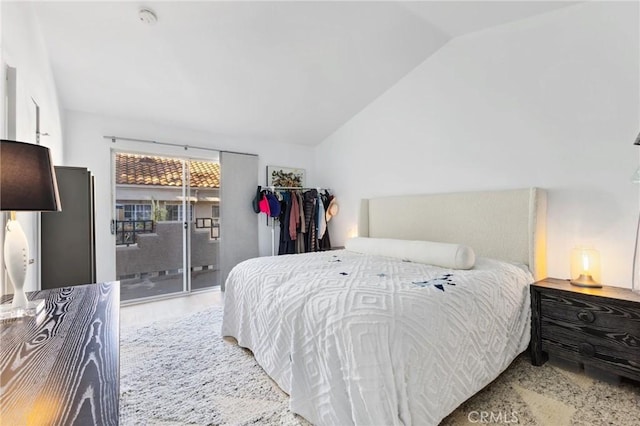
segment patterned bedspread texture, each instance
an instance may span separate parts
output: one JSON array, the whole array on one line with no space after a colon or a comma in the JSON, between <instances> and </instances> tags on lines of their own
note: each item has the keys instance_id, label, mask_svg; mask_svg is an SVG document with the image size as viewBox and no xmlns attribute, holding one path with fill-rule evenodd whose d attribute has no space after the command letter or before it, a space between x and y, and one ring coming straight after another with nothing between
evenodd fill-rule
<instances>
[{"instance_id":1,"label":"patterned bedspread texture","mask_svg":"<svg viewBox=\"0 0 640 426\"><path fill-rule=\"evenodd\" d=\"M290 397L290 409L317 425L436 425L459 405L497 377L528 345L530 334L529 284L534 279L524 267L480 257L473 270L453 270L386 257L373 256L339 250L323 252L251 259L236 266L229 275L226 286L222 334L236 338L240 346L250 349L261 366Z\"/></svg>"}]
</instances>

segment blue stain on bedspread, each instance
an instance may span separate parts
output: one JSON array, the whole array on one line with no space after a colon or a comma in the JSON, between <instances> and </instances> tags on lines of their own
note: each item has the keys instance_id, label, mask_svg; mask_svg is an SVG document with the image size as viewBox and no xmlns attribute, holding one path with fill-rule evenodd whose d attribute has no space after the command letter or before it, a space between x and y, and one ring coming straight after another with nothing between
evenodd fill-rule
<instances>
[{"instance_id":1,"label":"blue stain on bedspread","mask_svg":"<svg viewBox=\"0 0 640 426\"><path fill-rule=\"evenodd\" d=\"M440 290L444 292L444 285L450 285L454 286L456 285L452 280L453 274L444 274L440 277L434 278L429 280L413 282L411 283L420 287L426 287L431 285Z\"/></svg>"},{"instance_id":2,"label":"blue stain on bedspread","mask_svg":"<svg viewBox=\"0 0 640 426\"><path fill-rule=\"evenodd\" d=\"M340 272L340 275L344 275L345 276L349 274L345 272L344 272Z\"/></svg>"}]
</instances>

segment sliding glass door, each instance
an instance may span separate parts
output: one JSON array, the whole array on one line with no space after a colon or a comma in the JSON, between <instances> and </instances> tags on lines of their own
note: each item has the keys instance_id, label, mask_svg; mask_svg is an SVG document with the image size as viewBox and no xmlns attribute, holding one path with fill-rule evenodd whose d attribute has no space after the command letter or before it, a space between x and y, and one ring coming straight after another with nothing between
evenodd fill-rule
<instances>
[{"instance_id":1,"label":"sliding glass door","mask_svg":"<svg viewBox=\"0 0 640 426\"><path fill-rule=\"evenodd\" d=\"M188 176L189 208L191 215L189 223L190 231L188 235L189 247L190 281L190 289L194 291L209 288L220 284L219 256L220 248L220 165L218 161L192 159L187 162Z\"/></svg>"},{"instance_id":2,"label":"sliding glass door","mask_svg":"<svg viewBox=\"0 0 640 426\"><path fill-rule=\"evenodd\" d=\"M121 152L114 152L115 198L113 230L115 234L116 254L116 277L121 283L121 300L126 301L186 292L213 287L219 285L218 246L220 233L218 216L220 169L218 159L200 160Z\"/></svg>"}]
</instances>

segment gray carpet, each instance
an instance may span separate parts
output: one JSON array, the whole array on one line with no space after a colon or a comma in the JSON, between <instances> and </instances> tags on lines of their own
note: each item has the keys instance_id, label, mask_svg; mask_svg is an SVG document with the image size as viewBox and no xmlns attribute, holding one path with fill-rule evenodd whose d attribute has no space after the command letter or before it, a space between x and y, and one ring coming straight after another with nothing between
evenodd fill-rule
<instances>
[{"instance_id":1,"label":"gray carpet","mask_svg":"<svg viewBox=\"0 0 640 426\"><path fill-rule=\"evenodd\" d=\"M251 424L280 425L307 425L306 421L288 411L288 397L274 384L257 364L250 352L222 339L219 333L223 308L216 307L172 321L164 321L140 328L126 328L121 331L120 421L122 425L247 425ZM640 425L640 386L631 383L611 384L546 363L543 367L533 367L526 356L520 356L499 378L461 406L443 421L442 425L497 424L546 425L553 426L574 425Z\"/></svg>"}]
</instances>

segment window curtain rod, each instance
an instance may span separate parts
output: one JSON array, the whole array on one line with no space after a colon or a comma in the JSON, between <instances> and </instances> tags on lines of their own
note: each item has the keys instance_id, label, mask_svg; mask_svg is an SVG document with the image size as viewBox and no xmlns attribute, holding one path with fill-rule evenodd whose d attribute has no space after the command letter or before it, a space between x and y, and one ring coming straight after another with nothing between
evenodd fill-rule
<instances>
[{"instance_id":1,"label":"window curtain rod","mask_svg":"<svg viewBox=\"0 0 640 426\"><path fill-rule=\"evenodd\" d=\"M145 143L168 146L178 147L185 148L183 150L194 149L217 152L225 152L234 154L255 156L257 157L259 155L248 153L231 151L193 145L172 143L168 142L164 142L153 140L140 139L115 136L108 136L106 135L102 138L111 140L112 144L119 140L122 141L127 141Z\"/></svg>"}]
</instances>

